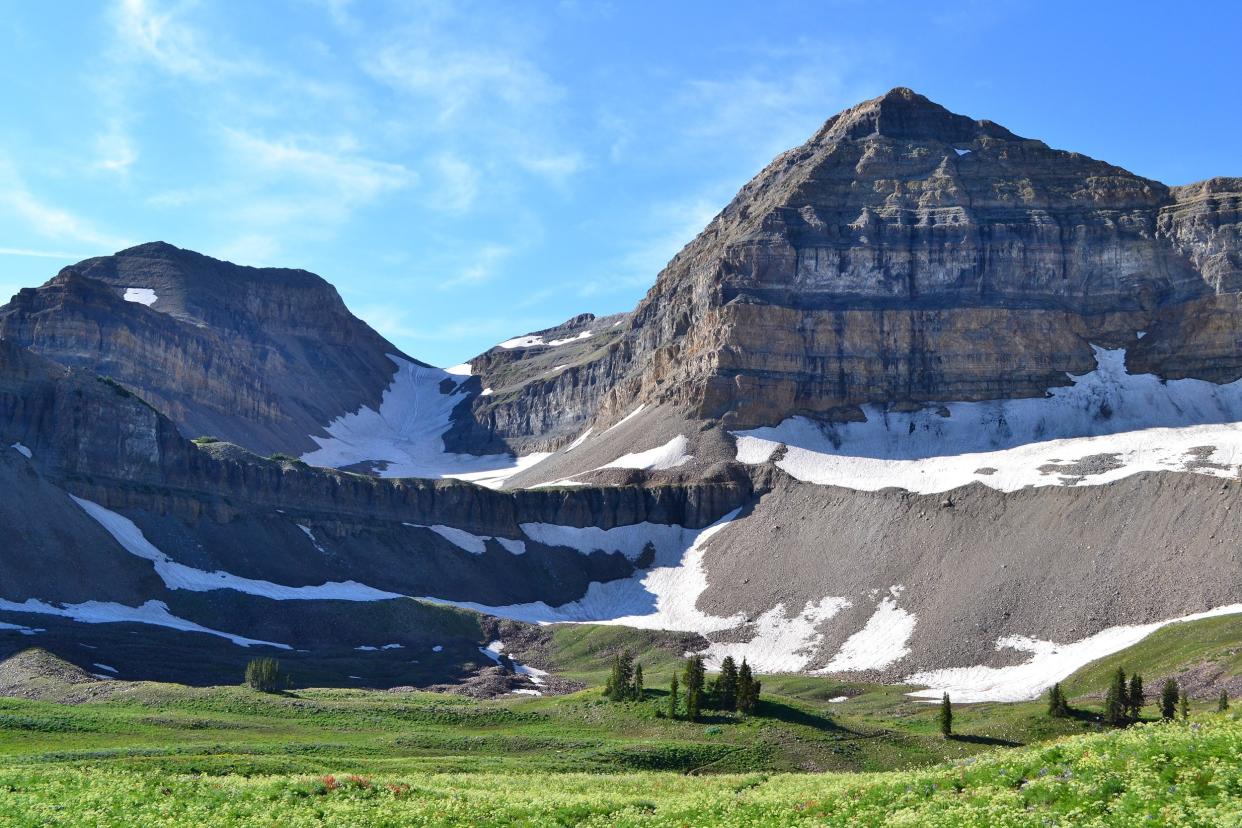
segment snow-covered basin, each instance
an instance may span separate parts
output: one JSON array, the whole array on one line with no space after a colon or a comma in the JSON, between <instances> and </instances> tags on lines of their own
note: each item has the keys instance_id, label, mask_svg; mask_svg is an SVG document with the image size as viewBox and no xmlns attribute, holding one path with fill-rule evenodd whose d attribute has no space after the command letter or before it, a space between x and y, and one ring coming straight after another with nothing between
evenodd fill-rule
<instances>
[{"instance_id":1,"label":"snow-covered basin","mask_svg":"<svg viewBox=\"0 0 1242 828\"><path fill-rule=\"evenodd\" d=\"M776 465L801 481L866 490L897 487L923 493L941 492L976 481L1007 492L1028 486L1104 484L1142 471L1174 470L1236 478L1242 458L1242 381L1221 385L1193 379L1163 381L1151 374L1129 374L1125 368L1125 351L1096 348L1097 370L1071 378L1072 385L1050 389L1044 398L934 404L913 414L885 412L876 406L864 406L866 421L822 426L797 416L775 426L735 432L738 461L750 464L766 462L782 444L788 449Z\"/></svg>"},{"instance_id":2,"label":"snow-covered basin","mask_svg":"<svg viewBox=\"0 0 1242 828\"><path fill-rule=\"evenodd\" d=\"M301 459L309 464L337 468L363 462L377 463L382 477L457 478L496 488L510 477L548 457L550 453L534 453L519 458L509 454L477 455L446 452L443 436L450 428L452 411L467 398L456 390L468 374L468 366L454 366L453 372L418 364L394 355L388 355L399 370L384 393L378 410L364 406L356 412L341 416L325 427L328 437L311 436L320 447L303 455ZM442 388L451 385L453 392L443 393Z\"/></svg>"}]
</instances>

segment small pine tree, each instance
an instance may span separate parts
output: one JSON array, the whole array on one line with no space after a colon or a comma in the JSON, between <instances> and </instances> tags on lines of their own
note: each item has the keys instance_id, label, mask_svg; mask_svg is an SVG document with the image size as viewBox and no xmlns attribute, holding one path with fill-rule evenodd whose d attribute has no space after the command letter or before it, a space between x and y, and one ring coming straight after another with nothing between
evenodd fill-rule
<instances>
[{"instance_id":1,"label":"small pine tree","mask_svg":"<svg viewBox=\"0 0 1242 828\"><path fill-rule=\"evenodd\" d=\"M757 706L758 698L758 684L755 680L751 668L744 658L738 673L738 683L736 709L745 714L753 714Z\"/></svg>"},{"instance_id":2,"label":"small pine tree","mask_svg":"<svg viewBox=\"0 0 1242 828\"><path fill-rule=\"evenodd\" d=\"M1118 727L1123 726L1126 722L1126 713L1128 708L1127 687L1125 673L1120 667L1114 674L1107 692L1104 709L1104 719L1107 724Z\"/></svg>"},{"instance_id":3,"label":"small pine tree","mask_svg":"<svg viewBox=\"0 0 1242 828\"><path fill-rule=\"evenodd\" d=\"M705 683L705 669L702 657L695 655L688 658L685 668L684 676L686 707L687 718L691 721L698 721L702 707Z\"/></svg>"},{"instance_id":4,"label":"small pine tree","mask_svg":"<svg viewBox=\"0 0 1242 828\"><path fill-rule=\"evenodd\" d=\"M626 649L615 655L610 675L605 687L605 694L611 701L618 702L627 700L633 696L633 679L634 675L633 658Z\"/></svg>"},{"instance_id":5,"label":"small pine tree","mask_svg":"<svg viewBox=\"0 0 1242 828\"><path fill-rule=\"evenodd\" d=\"M1061 718L1068 715L1068 703L1064 693L1059 683L1054 683L1049 692L1048 714L1053 717Z\"/></svg>"},{"instance_id":6,"label":"small pine tree","mask_svg":"<svg viewBox=\"0 0 1242 828\"><path fill-rule=\"evenodd\" d=\"M952 705L949 694L946 692L942 696L938 717L939 730L944 738L951 738L952 734L952 720L953 718Z\"/></svg>"},{"instance_id":7,"label":"small pine tree","mask_svg":"<svg viewBox=\"0 0 1242 828\"><path fill-rule=\"evenodd\" d=\"M1228 711L1230 706L1228 694L1226 690L1222 688L1218 700L1218 712L1224 712Z\"/></svg>"},{"instance_id":8,"label":"small pine tree","mask_svg":"<svg viewBox=\"0 0 1242 828\"><path fill-rule=\"evenodd\" d=\"M1188 720L1189 714L1188 698L1184 690L1180 694L1178 704L1178 711L1182 720L1184 721Z\"/></svg>"},{"instance_id":9,"label":"small pine tree","mask_svg":"<svg viewBox=\"0 0 1242 828\"><path fill-rule=\"evenodd\" d=\"M1170 678L1163 684L1160 700L1160 705L1161 717L1167 721L1171 721L1174 717L1180 689L1176 679Z\"/></svg>"},{"instance_id":10,"label":"small pine tree","mask_svg":"<svg viewBox=\"0 0 1242 828\"><path fill-rule=\"evenodd\" d=\"M1142 677L1138 673L1134 673L1130 679L1128 694L1128 704L1129 716L1132 720L1137 721L1141 717L1142 709L1146 701Z\"/></svg>"},{"instance_id":11,"label":"small pine tree","mask_svg":"<svg viewBox=\"0 0 1242 828\"><path fill-rule=\"evenodd\" d=\"M253 689L262 692L273 693L291 686L291 679L283 670L280 664L276 659L264 657L249 660L245 672L245 681Z\"/></svg>"},{"instance_id":12,"label":"small pine tree","mask_svg":"<svg viewBox=\"0 0 1242 828\"><path fill-rule=\"evenodd\" d=\"M668 717L674 719L678 717L679 709L679 685L677 676L674 674L671 680L668 701Z\"/></svg>"},{"instance_id":13,"label":"small pine tree","mask_svg":"<svg viewBox=\"0 0 1242 828\"><path fill-rule=\"evenodd\" d=\"M738 704L739 673L736 663L731 656L726 656L722 662L720 675L716 678L714 695L717 708L724 710L738 710Z\"/></svg>"},{"instance_id":14,"label":"small pine tree","mask_svg":"<svg viewBox=\"0 0 1242 828\"><path fill-rule=\"evenodd\" d=\"M632 697L636 700L641 701L644 696L644 684L643 673L641 664L635 664L634 671L632 689Z\"/></svg>"}]
</instances>

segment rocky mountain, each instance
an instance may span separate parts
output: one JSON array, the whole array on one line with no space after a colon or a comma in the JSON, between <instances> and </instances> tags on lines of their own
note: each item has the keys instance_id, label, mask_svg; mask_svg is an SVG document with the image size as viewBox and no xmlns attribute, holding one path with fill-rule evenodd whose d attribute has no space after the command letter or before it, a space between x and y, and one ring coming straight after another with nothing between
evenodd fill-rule
<instances>
[{"instance_id":1,"label":"rocky mountain","mask_svg":"<svg viewBox=\"0 0 1242 828\"><path fill-rule=\"evenodd\" d=\"M834 116L807 143L776 158L667 267L633 313L582 317L504 341L463 365L439 370L406 356L349 313L326 281L302 271L244 268L157 243L78 264L0 308L0 482L16 493L0 505L0 528L17 541L0 550L0 651L31 639L89 670L81 647L105 649L127 677L230 678L256 647L278 651L324 682L382 685L457 681L495 663L497 636L536 640L535 624L594 622L688 634L711 661L744 656L759 669L910 681L966 699L1025 699L1075 668L1181 618L1242 610L1242 510L1234 509L1242 462L1242 356L1239 351L1242 179L1170 187L948 111L903 88Z\"/></svg>"},{"instance_id":2,"label":"rocky mountain","mask_svg":"<svg viewBox=\"0 0 1242 828\"><path fill-rule=\"evenodd\" d=\"M391 357L409 359L347 310L334 288L316 275L300 270L242 267L157 242L82 262L61 272L44 286L20 291L0 312L0 336L64 364L114 378L171 417L185 436L213 435L264 453L300 453L314 447L311 434L323 435L326 423L363 405L376 405L398 369Z\"/></svg>"},{"instance_id":3,"label":"rocky mountain","mask_svg":"<svg viewBox=\"0 0 1242 828\"><path fill-rule=\"evenodd\" d=\"M1242 357L1236 336L1242 273L1242 178L1220 178L1184 187L1169 187L1112 165L1015 135L997 124L956 115L908 89L897 89L832 117L808 142L777 157L671 262L623 326L624 334L599 340L597 352L565 368L540 395L492 401L478 409L507 437L522 436L523 423L574 434L596 418L608 425L640 405L671 404L735 427L771 426L797 414L835 423L862 419L861 406L872 403L900 412L938 401L1037 397L1096 366L1092 345L1124 349L1133 372L1225 382L1242 377ZM473 361L489 382L487 354Z\"/></svg>"}]
</instances>

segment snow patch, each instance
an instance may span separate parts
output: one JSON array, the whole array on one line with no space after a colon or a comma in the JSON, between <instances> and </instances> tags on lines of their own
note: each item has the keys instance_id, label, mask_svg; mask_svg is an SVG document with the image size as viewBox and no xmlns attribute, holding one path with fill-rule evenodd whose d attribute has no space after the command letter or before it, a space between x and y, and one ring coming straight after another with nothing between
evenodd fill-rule
<instances>
[{"instance_id":1,"label":"snow patch","mask_svg":"<svg viewBox=\"0 0 1242 828\"><path fill-rule=\"evenodd\" d=\"M494 347L508 349L529 348L543 345L544 343L541 336L528 335L509 339L498 344Z\"/></svg>"},{"instance_id":2,"label":"snow patch","mask_svg":"<svg viewBox=\"0 0 1242 828\"><path fill-rule=\"evenodd\" d=\"M848 701L849 696L838 696L827 700L830 703L843 703Z\"/></svg>"},{"instance_id":3,"label":"snow patch","mask_svg":"<svg viewBox=\"0 0 1242 828\"><path fill-rule=\"evenodd\" d=\"M32 459L32 451L20 442L17 442L11 445L11 448L17 451L28 459Z\"/></svg>"},{"instance_id":4,"label":"snow patch","mask_svg":"<svg viewBox=\"0 0 1242 828\"><path fill-rule=\"evenodd\" d=\"M893 598L887 596L878 606L863 628L849 637L829 663L823 668L814 672L823 674L884 669L910 654L909 643L916 624L916 616L898 606Z\"/></svg>"},{"instance_id":5,"label":"snow patch","mask_svg":"<svg viewBox=\"0 0 1242 828\"><path fill-rule=\"evenodd\" d=\"M594 333L588 329L574 336L561 339L551 340L544 343L548 347L556 347L590 338Z\"/></svg>"},{"instance_id":6,"label":"snow patch","mask_svg":"<svg viewBox=\"0 0 1242 828\"><path fill-rule=\"evenodd\" d=\"M514 660L510 659L513 669L517 674L525 676L534 684L540 686L544 685L549 674L545 671L522 664ZM480 652L499 664L501 663L501 656L506 646L501 640L494 640L485 647L478 648Z\"/></svg>"},{"instance_id":7,"label":"snow patch","mask_svg":"<svg viewBox=\"0 0 1242 828\"><path fill-rule=\"evenodd\" d=\"M115 674L119 672L116 668L102 663L93 663L94 668L95 667Z\"/></svg>"},{"instance_id":8,"label":"snow patch","mask_svg":"<svg viewBox=\"0 0 1242 828\"><path fill-rule=\"evenodd\" d=\"M797 416L775 426L735 432L738 461L749 464L766 463L783 444L787 450L777 466L801 481L866 490L898 487L922 493L940 492L975 482L1007 492L1030 486L1105 484L1142 471L1187 471L1227 478L1236 478L1242 462L1242 380L1223 385L1192 379L1162 381L1153 375L1126 373L1124 349L1096 349L1097 370L1071 378L1072 385L1050 389L1044 398L934 404L914 413L884 412L878 405L863 406L866 421L822 426Z\"/></svg>"},{"instance_id":9,"label":"snow patch","mask_svg":"<svg viewBox=\"0 0 1242 828\"><path fill-rule=\"evenodd\" d=\"M330 582L315 586L292 587L261 580L246 578L223 571L204 571L174 561L148 541L138 527L132 521L93 502L71 495L74 501L90 516L108 531L120 545L133 555L153 562L155 570L168 588L199 592L226 589L277 600L325 600L372 601L403 597L399 594L380 590L352 581Z\"/></svg>"},{"instance_id":10,"label":"snow patch","mask_svg":"<svg viewBox=\"0 0 1242 828\"><path fill-rule=\"evenodd\" d=\"M438 653L443 651L443 645L436 645L432 647L432 651Z\"/></svg>"},{"instance_id":11,"label":"snow patch","mask_svg":"<svg viewBox=\"0 0 1242 828\"><path fill-rule=\"evenodd\" d=\"M581 445L589 437L593 430L593 426L589 428L567 446L563 451L568 452L573 450Z\"/></svg>"},{"instance_id":12,"label":"snow patch","mask_svg":"<svg viewBox=\"0 0 1242 828\"><path fill-rule=\"evenodd\" d=\"M662 445L649 450L624 455L600 468L624 468L650 470L662 470L674 468L692 460L692 456L685 452L689 442L685 436L679 435Z\"/></svg>"},{"instance_id":13,"label":"snow patch","mask_svg":"<svg viewBox=\"0 0 1242 828\"><path fill-rule=\"evenodd\" d=\"M302 455L301 459L309 464L337 468L365 462L383 464L382 477L454 478L472 481L484 486L497 487L510 477L546 458L551 453L537 453L518 458L510 454L478 455L448 453L442 437L451 427L452 411L466 398L457 392L443 393L440 386L446 379L458 385L461 377L389 354L399 370L384 394L378 411L365 406L353 413L341 416L326 426L327 437L311 435L320 448Z\"/></svg>"},{"instance_id":14,"label":"snow patch","mask_svg":"<svg viewBox=\"0 0 1242 828\"><path fill-rule=\"evenodd\" d=\"M289 645L273 642L253 639L206 627L173 615L163 601L150 600L137 607L111 602L90 601L77 604L66 604L59 607L31 598L22 603L0 599L0 609L15 612L50 615L67 618L82 623L137 623L163 627L189 632L199 632L224 638L241 647L268 646L286 650L292 649Z\"/></svg>"},{"instance_id":15,"label":"snow patch","mask_svg":"<svg viewBox=\"0 0 1242 828\"><path fill-rule=\"evenodd\" d=\"M123 297L125 301L138 303L149 307L154 304L158 297L153 289L147 288L130 287L125 290Z\"/></svg>"},{"instance_id":16,"label":"snow patch","mask_svg":"<svg viewBox=\"0 0 1242 828\"><path fill-rule=\"evenodd\" d=\"M445 368L445 373L455 376L465 376L467 377L472 375L472 368L471 364L467 362Z\"/></svg>"},{"instance_id":17,"label":"snow patch","mask_svg":"<svg viewBox=\"0 0 1242 828\"><path fill-rule=\"evenodd\" d=\"M621 426L642 412L645 408L645 404L640 404L631 412L604 431L605 434Z\"/></svg>"},{"instance_id":18,"label":"snow patch","mask_svg":"<svg viewBox=\"0 0 1242 828\"><path fill-rule=\"evenodd\" d=\"M310 540L316 550L323 554L327 554L326 551L318 541L310 527L302 524L295 524Z\"/></svg>"},{"instance_id":19,"label":"snow patch","mask_svg":"<svg viewBox=\"0 0 1242 828\"><path fill-rule=\"evenodd\" d=\"M23 635L32 635L47 631L43 628L37 628L4 622L0 622L0 631L15 631Z\"/></svg>"},{"instance_id":20,"label":"snow patch","mask_svg":"<svg viewBox=\"0 0 1242 828\"><path fill-rule=\"evenodd\" d=\"M956 153L959 157L970 153L972 151L968 149L955 148Z\"/></svg>"},{"instance_id":21,"label":"snow patch","mask_svg":"<svg viewBox=\"0 0 1242 828\"><path fill-rule=\"evenodd\" d=\"M998 668L983 666L925 671L908 676L905 681L911 684L927 685L928 689L909 693L914 698L939 700L943 693L949 693L954 701L968 702L1033 700L1055 683L1062 681L1087 664L1132 646L1159 629L1169 625L1242 612L1242 604L1233 604L1186 616L1142 625L1127 625L1108 628L1077 642L1064 645L1021 636L1004 637L997 640L996 650L1013 649L1030 653L1032 658L1020 664Z\"/></svg>"},{"instance_id":22,"label":"snow patch","mask_svg":"<svg viewBox=\"0 0 1242 828\"><path fill-rule=\"evenodd\" d=\"M512 554L517 555L525 554L526 550L524 541L492 536L480 536L461 529L444 525L423 525L408 523L403 523L406 527L426 529L434 532L456 546L474 555L483 555L486 551L486 541L494 540Z\"/></svg>"},{"instance_id":23,"label":"snow patch","mask_svg":"<svg viewBox=\"0 0 1242 828\"><path fill-rule=\"evenodd\" d=\"M648 544L654 546L657 561L663 559L672 560L693 543L698 532L674 525L645 522L604 529L594 526L576 527L544 523L521 523L520 527L525 535L531 540L547 546L567 547L584 554L596 552L619 553L632 561L640 557Z\"/></svg>"},{"instance_id":24,"label":"snow patch","mask_svg":"<svg viewBox=\"0 0 1242 828\"><path fill-rule=\"evenodd\" d=\"M516 695L539 696L543 695L542 691L533 689L519 688L510 692L509 695Z\"/></svg>"}]
</instances>

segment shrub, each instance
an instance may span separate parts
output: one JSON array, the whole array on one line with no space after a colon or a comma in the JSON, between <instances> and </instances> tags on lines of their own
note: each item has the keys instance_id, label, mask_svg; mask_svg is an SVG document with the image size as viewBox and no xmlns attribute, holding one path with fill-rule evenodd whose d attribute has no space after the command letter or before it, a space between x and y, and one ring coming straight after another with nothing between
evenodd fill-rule
<instances>
[{"instance_id":1,"label":"shrub","mask_svg":"<svg viewBox=\"0 0 1242 828\"><path fill-rule=\"evenodd\" d=\"M249 660L245 672L245 682L256 691L271 693L286 689L291 686L290 677L283 670L279 661L275 659L266 657Z\"/></svg>"},{"instance_id":2,"label":"shrub","mask_svg":"<svg viewBox=\"0 0 1242 828\"><path fill-rule=\"evenodd\" d=\"M208 445L221 442L220 438L209 435L204 435L193 439L192 442L198 445Z\"/></svg>"}]
</instances>

